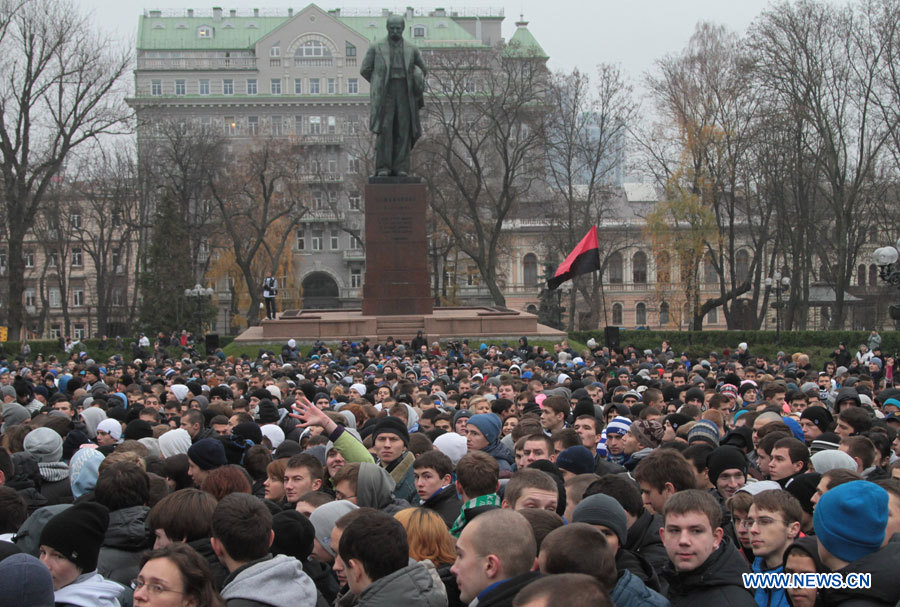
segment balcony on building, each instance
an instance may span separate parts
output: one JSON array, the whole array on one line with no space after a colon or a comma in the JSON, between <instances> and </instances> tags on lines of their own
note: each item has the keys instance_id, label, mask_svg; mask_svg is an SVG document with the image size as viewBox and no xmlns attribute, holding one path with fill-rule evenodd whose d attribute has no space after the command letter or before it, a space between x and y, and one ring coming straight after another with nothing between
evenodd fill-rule
<instances>
[{"instance_id":1,"label":"balcony on building","mask_svg":"<svg viewBox=\"0 0 900 607\"><path fill-rule=\"evenodd\" d=\"M343 260L346 262L360 262L365 261L365 252L361 249L345 249L343 252Z\"/></svg>"},{"instance_id":2,"label":"balcony on building","mask_svg":"<svg viewBox=\"0 0 900 607\"><path fill-rule=\"evenodd\" d=\"M341 221L342 217L342 213L331 209L311 209L306 211L300 219L300 223L331 223Z\"/></svg>"}]
</instances>

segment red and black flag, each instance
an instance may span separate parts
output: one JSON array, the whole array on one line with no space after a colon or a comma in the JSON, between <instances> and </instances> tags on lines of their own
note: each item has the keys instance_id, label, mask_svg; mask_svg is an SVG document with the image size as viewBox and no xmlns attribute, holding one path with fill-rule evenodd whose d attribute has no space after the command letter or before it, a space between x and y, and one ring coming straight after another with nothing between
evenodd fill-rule
<instances>
[{"instance_id":1,"label":"red and black flag","mask_svg":"<svg viewBox=\"0 0 900 607\"><path fill-rule=\"evenodd\" d=\"M548 282L548 288L553 291L564 282L582 274L589 273L600 269L599 245L596 226L592 226L584 237L557 269L553 277Z\"/></svg>"}]
</instances>

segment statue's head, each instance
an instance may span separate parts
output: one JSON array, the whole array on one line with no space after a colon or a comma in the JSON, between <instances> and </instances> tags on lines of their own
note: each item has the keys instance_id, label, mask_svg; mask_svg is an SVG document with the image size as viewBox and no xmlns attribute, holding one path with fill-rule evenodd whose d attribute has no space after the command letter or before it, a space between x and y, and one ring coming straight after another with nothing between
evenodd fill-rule
<instances>
[{"instance_id":1,"label":"statue's head","mask_svg":"<svg viewBox=\"0 0 900 607\"><path fill-rule=\"evenodd\" d=\"M388 37L394 41L398 41L402 39L402 36L405 29L405 19L399 15L392 15L388 17L387 22Z\"/></svg>"}]
</instances>

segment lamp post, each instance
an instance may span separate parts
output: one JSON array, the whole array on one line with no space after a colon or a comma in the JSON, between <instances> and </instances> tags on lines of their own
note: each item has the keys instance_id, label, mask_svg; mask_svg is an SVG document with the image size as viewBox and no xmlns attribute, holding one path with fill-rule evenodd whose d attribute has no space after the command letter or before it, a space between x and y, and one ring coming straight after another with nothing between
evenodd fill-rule
<instances>
[{"instance_id":1,"label":"lamp post","mask_svg":"<svg viewBox=\"0 0 900 607\"><path fill-rule=\"evenodd\" d=\"M776 344L780 345L780 339L781 311L782 303L781 299L782 293L790 289L790 277L781 275L777 270L771 277L767 277L764 282L767 291L774 291L776 298L776 302L774 305L776 309Z\"/></svg>"},{"instance_id":2,"label":"lamp post","mask_svg":"<svg viewBox=\"0 0 900 607\"><path fill-rule=\"evenodd\" d=\"M883 282L900 289L900 264L897 263L900 258L900 240L899 238L895 246L886 246L875 250L872 257L873 261L879 269L879 277ZM889 305L889 314L892 319L896 321L900 321L900 305L894 304Z\"/></svg>"},{"instance_id":3,"label":"lamp post","mask_svg":"<svg viewBox=\"0 0 900 607\"><path fill-rule=\"evenodd\" d=\"M196 305L195 315L197 324L197 332L195 340L195 347L202 334L203 306L205 299L214 296L214 290L211 288L204 288L197 282L194 287L190 289L185 289L184 294L185 298L195 301Z\"/></svg>"}]
</instances>

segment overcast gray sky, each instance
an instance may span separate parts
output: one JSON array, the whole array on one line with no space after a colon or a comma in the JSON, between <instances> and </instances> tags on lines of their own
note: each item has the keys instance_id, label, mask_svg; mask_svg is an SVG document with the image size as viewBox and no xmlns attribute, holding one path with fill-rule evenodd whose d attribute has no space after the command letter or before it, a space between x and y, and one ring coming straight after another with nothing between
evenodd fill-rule
<instances>
[{"instance_id":1,"label":"overcast gray sky","mask_svg":"<svg viewBox=\"0 0 900 607\"><path fill-rule=\"evenodd\" d=\"M430 4L379 2L375 0L343 0L334 3L318 2L320 8L382 8L401 9L408 4L420 8L443 7L449 9L475 7L501 8L505 11L504 36L509 39L521 12L529 23L529 28L550 56L552 69L570 69L577 67L587 72L600 62L618 63L632 80L639 80L655 59L683 48L699 20L708 20L742 32L770 2L759 0L745 0L741 2L724 2L720 0L559 0L555 1L539 0L464 0L455 4L431 0ZM139 15L147 8L206 9L221 5L224 9L287 8L283 0L209 0L204 4L183 0L77 0L80 5L93 12L97 24L118 37L134 41ZM304 7L307 3L290 4L295 10Z\"/></svg>"}]
</instances>

